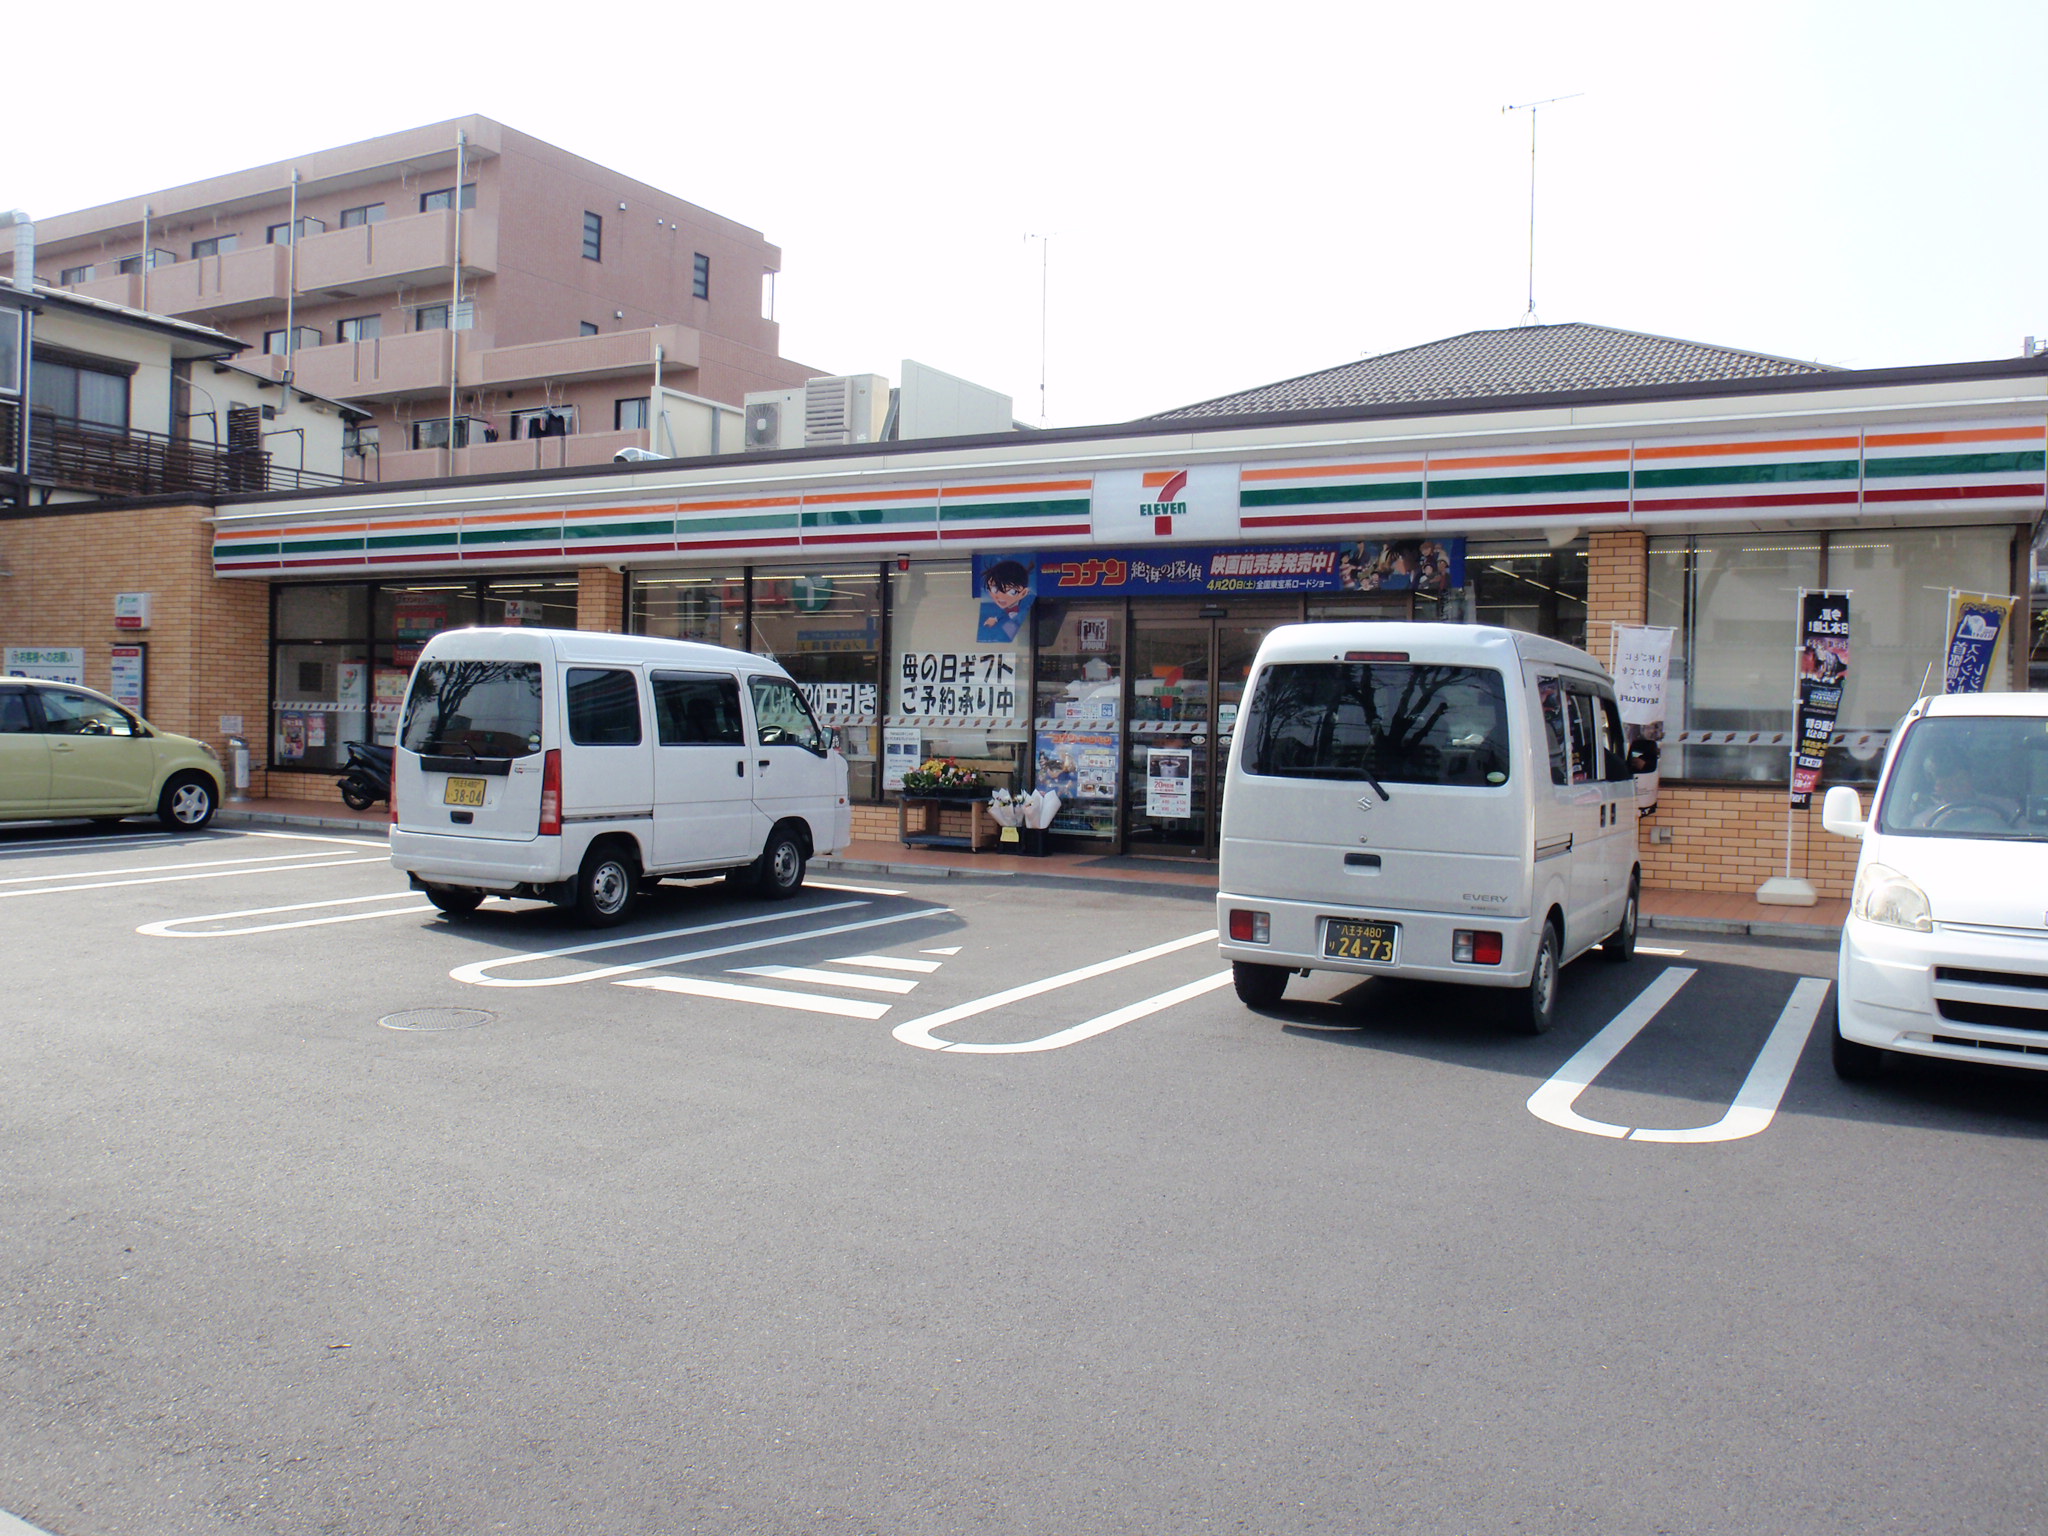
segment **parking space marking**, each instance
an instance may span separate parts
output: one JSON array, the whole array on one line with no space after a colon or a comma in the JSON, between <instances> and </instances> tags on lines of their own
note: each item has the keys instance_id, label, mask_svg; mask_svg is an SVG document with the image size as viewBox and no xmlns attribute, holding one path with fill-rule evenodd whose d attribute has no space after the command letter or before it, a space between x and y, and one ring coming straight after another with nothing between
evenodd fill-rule
<instances>
[{"instance_id":1,"label":"parking space marking","mask_svg":"<svg viewBox=\"0 0 2048 1536\"><path fill-rule=\"evenodd\" d=\"M101 836L84 836L52 840L9 842L0 846L0 851L49 852L93 851L111 848L132 848L149 845L192 840L192 835L157 832ZM199 840L208 842L225 840L210 836Z\"/></svg>"},{"instance_id":2,"label":"parking space marking","mask_svg":"<svg viewBox=\"0 0 2048 1536\"><path fill-rule=\"evenodd\" d=\"M92 881L90 875L38 877L49 879L76 879L79 884L47 885L17 890L0 890L0 899L51 894L59 894L156 884L335 868L349 865L389 863L385 857L372 858L330 858L311 863L283 863L261 862L261 867L224 869L210 868L215 863L247 863L253 861L206 861L200 866L156 866L160 868L199 868L203 872L153 875L143 878ZM304 859L305 855L277 856L288 859Z\"/></svg>"},{"instance_id":3,"label":"parking space marking","mask_svg":"<svg viewBox=\"0 0 2048 1536\"><path fill-rule=\"evenodd\" d=\"M1601 1137L1664 1144L1704 1144L1753 1137L1770 1125L1831 984L1819 978L1800 978L1726 1114L1718 1121L1703 1127L1677 1129L1633 1128L1597 1121L1577 1113L1573 1106L1579 1096L1696 973L1696 969L1669 967L1527 1099L1527 1108L1540 1119L1559 1127Z\"/></svg>"},{"instance_id":4,"label":"parking space marking","mask_svg":"<svg viewBox=\"0 0 2048 1536\"><path fill-rule=\"evenodd\" d=\"M837 965L849 965L923 974L933 973L941 969L941 962L925 961L904 957L877 955L858 955L833 958L830 963Z\"/></svg>"},{"instance_id":5,"label":"parking space marking","mask_svg":"<svg viewBox=\"0 0 2048 1536\"><path fill-rule=\"evenodd\" d=\"M240 936L283 930L434 911L430 903L398 908L197 932L182 931L191 925L334 907L410 899L418 894L409 889L377 895L325 900L164 920L143 925L136 930L139 935L172 938L206 938Z\"/></svg>"},{"instance_id":6,"label":"parking space marking","mask_svg":"<svg viewBox=\"0 0 2048 1536\"><path fill-rule=\"evenodd\" d=\"M806 879L804 888L884 896L900 896L908 894L906 890Z\"/></svg>"},{"instance_id":7,"label":"parking space marking","mask_svg":"<svg viewBox=\"0 0 2048 1536\"><path fill-rule=\"evenodd\" d=\"M1212 929L1032 982L911 1020L896 1027L891 1033L898 1042L928 1050L984 1054L1005 1054L1052 1048L1080 1040L1130 1020L1112 1013L1035 1041L989 1047L939 1039L933 1031L986 1012L1171 954L1218 938L1217 931ZM1214 976L1192 985L1200 991L1221 983ZM1090 1033L1077 1035L1073 1032L1086 1029Z\"/></svg>"},{"instance_id":8,"label":"parking space marking","mask_svg":"<svg viewBox=\"0 0 2048 1536\"><path fill-rule=\"evenodd\" d=\"M854 901L640 935L528 954L505 955L459 967L449 972L453 980L483 986L516 988L567 985L607 979L661 966L717 957L753 949L796 943L931 917L950 915L950 908L926 908L853 922L771 936L556 977L522 980L491 975L498 967L531 963L634 944L646 943L794 919L872 905L863 901Z\"/></svg>"},{"instance_id":9,"label":"parking space marking","mask_svg":"<svg viewBox=\"0 0 2048 1536\"><path fill-rule=\"evenodd\" d=\"M1652 947L1638 944L1634 952L1638 954L1668 957L1679 957L1687 953L1686 949L1680 948Z\"/></svg>"},{"instance_id":10,"label":"parking space marking","mask_svg":"<svg viewBox=\"0 0 2048 1536\"><path fill-rule=\"evenodd\" d=\"M1023 1054L1053 1050L1073 1045L1230 984L1233 978L1231 971L1223 971L1139 1001L1108 1013L1030 1041L1003 1043L939 1043L939 1049L958 1054Z\"/></svg>"},{"instance_id":11,"label":"parking space marking","mask_svg":"<svg viewBox=\"0 0 2048 1536\"><path fill-rule=\"evenodd\" d=\"M260 838L329 844L341 847L366 847L389 848L388 838L355 838L312 834L269 831L249 831L239 835Z\"/></svg>"},{"instance_id":12,"label":"parking space marking","mask_svg":"<svg viewBox=\"0 0 2048 1536\"><path fill-rule=\"evenodd\" d=\"M918 981L850 973L838 973L810 968L772 965L732 968L732 974L757 976L772 980L802 981L866 991L904 995L918 986Z\"/></svg>"},{"instance_id":13,"label":"parking space marking","mask_svg":"<svg viewBox=\"0 0 2048 1536\"><path fill-rule=\"evenodd\" d=\"M921 950L920 953L948 956L953 956L961 953L961 945L943 948L933 948Z\"/></svg>"},{"instance_id":14,"label":"parking space marking","mask_svg":"<svg viewBox=\"0 0 2048 1536\"><path fill-rule=\"evenodd\" d=\"M867 1020L879 1019L888 1012L892 1004L839 998L695 978L673 977L642 977L616 981L616 985L732 1001L741 1001L803 1011Z\"/></svg>"},{"instance_id":15,"label":"parking space marking","mask_svg":"<svg viewBox=\"0 0 2048 1536\"><path fill-rule=\"evenodd\" d=\"M228 866L241 866L261 864L274 865L307 858L304 853L293 853L204 860L188 860L177 863L82 871L69 874L44 874L0 878L0 886L26 885L41 881L81 881L114 876L157 873L169 871L182 872ZM345 862L320 856L319 862Z\"/></svg>"}]
</instances>

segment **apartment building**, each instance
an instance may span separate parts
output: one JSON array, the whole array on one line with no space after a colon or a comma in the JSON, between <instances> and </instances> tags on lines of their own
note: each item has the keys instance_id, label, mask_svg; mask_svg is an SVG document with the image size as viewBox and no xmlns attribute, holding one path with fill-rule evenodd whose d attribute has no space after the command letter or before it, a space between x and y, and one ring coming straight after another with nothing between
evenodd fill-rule
<instances>
[{"instance_id":1,"label":"apartment building","mask_svg":"<svg viewBox=\"0 0 2048 1536\"><path fill-rule=\"evenodd\" d=\"M769 301L781 254L760 232L480 116L467 116L37 221L36 278L69 293L205 325L247 343L244 366L369 413L352 437L351 478L392 481L603 464L627 447L676 456L736 449L744 394L799 385L820 371L783 359Z\"/></svg>"}]
</instances>

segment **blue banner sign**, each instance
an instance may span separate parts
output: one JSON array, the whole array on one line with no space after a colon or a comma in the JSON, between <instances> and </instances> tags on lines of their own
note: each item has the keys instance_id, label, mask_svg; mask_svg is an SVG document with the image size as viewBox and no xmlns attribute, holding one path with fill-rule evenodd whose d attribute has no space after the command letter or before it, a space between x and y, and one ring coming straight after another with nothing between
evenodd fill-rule
<instances>
[{"instance_id":1,"label":"blue banner sign","mask_svg":"<svg viewBox=\"0 0 2048 1536\"><path fill-rule=\"evenodd\" d=\"M1312 546L1177 547L1075 550L1034 554L976 554L973 579L976 595L993 596L990 578L1013 589L1020 573L1029 578L1029 594L1043 599L1088 596L1204 596L1240 593L1341 592L1408 592L1437 595L1464 587L1465 540L1451 537L1356 541Z\"/></svg>"}]
</instances>

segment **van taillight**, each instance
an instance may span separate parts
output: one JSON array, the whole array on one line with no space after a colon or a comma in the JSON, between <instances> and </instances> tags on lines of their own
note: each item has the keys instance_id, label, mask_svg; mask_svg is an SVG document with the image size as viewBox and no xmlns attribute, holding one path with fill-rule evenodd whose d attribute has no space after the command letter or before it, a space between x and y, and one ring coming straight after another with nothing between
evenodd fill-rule
<instances>
[{"instance_id":1,"label":"van taillight","mask_svg":"<svg viewBox=\"0 0 2048 1536\"><path fill-rule=\"evenodd\" d=\"M1265 944L1270 942L1270 918L1268 912L1239 909L1233 909L1229 912L1228 923L1229 936L1232 942Z\"/></svg>"},{"instance_id":2,"label":"van taillight","mask_svg":"<svg viewBox=\"0 0 2048 1536\"><path fill-rule=\"evenodd\" d=\"M545 754L540 806L539 835L561 835L561 755L559 749L551 749Z\"/></svg>"},{"instance_id":3,"label":"van taillight","mask_svg":"<svg viewBox=\"0 0 2048 1536\"><path fill-rule=\"evenodd\" d=\"M399 779L396 751L394 750L393 761L387 798L389 807L389 822L394 827L399 824L398 777Z\"/></svg>"},{"instance_id":4,"label":"van taillight","mask_svg":"<svg viewBox=\"0 0 2048 1536\"><path fill-rule=\"evenodd\" d=\"M1503 936L1497 931L1455 930L1453 937L1453 958L1456 963L1496 965L1501 963L1503 951Z\"/></svg>"}]
</instances>

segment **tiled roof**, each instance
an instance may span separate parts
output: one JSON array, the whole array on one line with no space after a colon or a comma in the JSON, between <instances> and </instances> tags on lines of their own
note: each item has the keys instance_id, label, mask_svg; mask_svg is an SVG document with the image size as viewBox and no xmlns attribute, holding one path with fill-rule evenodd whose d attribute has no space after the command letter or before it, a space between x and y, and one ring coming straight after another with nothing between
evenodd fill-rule
<instances>
[{"instance_id":1,"label":"tiled roof","mask_svg":"<svg viewBox=\"0 0 2048 1536\"><path fill-rule=\"evenodd\" d=\"M1475 331L1160 413L1150 419L1225 416L1442 399L1449 400L1831 372L1829 365L1582 323Z\"/></svg>"}]
</instances>

